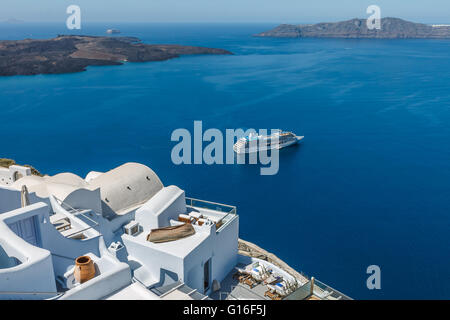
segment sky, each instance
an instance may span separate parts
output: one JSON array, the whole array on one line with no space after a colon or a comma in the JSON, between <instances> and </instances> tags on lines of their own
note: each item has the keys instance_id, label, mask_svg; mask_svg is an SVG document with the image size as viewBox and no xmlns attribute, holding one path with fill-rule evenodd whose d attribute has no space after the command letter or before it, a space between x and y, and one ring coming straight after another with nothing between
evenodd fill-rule
<instances>
[{"instance_id":1,"label":"sky","mask_svg":"<svg viewBox=\"0 0 450 320\"><path fill-rule=\"evenodd\" d=\"M346 20L357 17L361 18L368 17L366 10L369 5L378 5L381 9L382 17L397 17L416 22L429 23L450 23L450 0L124 0L0 0L0 21L15 19L31 22L63 22L67 19L66 8L70 5L75 4L81 8L82 20L86 22L230 22L243 23L248 22L309 23Z\"/></svg>"}]
</instances>

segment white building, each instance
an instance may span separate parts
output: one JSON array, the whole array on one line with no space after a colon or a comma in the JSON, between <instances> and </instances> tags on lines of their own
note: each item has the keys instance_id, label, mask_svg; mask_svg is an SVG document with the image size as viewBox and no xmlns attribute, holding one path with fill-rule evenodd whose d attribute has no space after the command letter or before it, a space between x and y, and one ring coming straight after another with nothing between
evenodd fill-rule
<instances>
[{"instance_id":1,"label":"white building","mask_svg":"<svg viewBox=\"0 0 450 320\"><path fill-rule=\"evenodd\" d=\"M186 198L184 191L175 186L164 187L157 175L145 165L128 163L106 173L92 172L84 179L70 173L40 177L30 175L29 169L16 166L1 171L8 180L0 189L0 293L0 298L51 297L60 292L60 298L76 298L99 299L126 289L128 295L135 291L144 296L158 298L150 289L163 288L175 284L182 284L196 290L202 297L212 292L212 284L221 282L237 263L237 253L239 220L234 207ZM190 219L195 232L191 236L168 242L158 243L147 241L147 236L154 229L180 225L183 217ZM74 285L73 272L75 258L88 254L96 264L99 274L93 279L80 285ZM22 292L23 294L6 294L9 292ZM135 226L130 231L127 226ZM16 172L23 176L17 177Z\"/></svg>"},{"instance_id":2,"label":"white building","mask_svg":"<svg viewBox=\"0 0 450 320\"><path fill-rule=\"evenodd\" d=\"M31 168L15 165L13 165L8 168L6 168L0 167L0 186L7 186L12 184L19 179L25 176L30 176L31 174Z\"/></svg>"},{"instance_id":3,"label":"white building","mask_svg":"<svg viewBox=\"0 0 450 320\"><path fill-rule=\"evenodd\" d=\"M239 220L235 207L186 197L184 191L175 186L164 186L156 174L148 167L135 163L128 163L105 173L91 171L84 179L68 172L44 177L31 175L30 169L18 166L0 170L0 272L0 299L210 299L303 299L313 297L323 299L347 299L346 296L331 288L297 273L288 273L286 268L247 255L238 254ZM76 258L84 256L93 261L94 276L81 284L74 276Z\"/></svg>"}]
</instances>

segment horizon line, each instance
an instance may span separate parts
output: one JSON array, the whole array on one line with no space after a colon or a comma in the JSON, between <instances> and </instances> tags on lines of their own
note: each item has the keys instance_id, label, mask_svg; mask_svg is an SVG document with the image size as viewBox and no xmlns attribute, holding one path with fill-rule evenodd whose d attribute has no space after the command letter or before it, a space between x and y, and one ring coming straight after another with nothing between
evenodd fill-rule
<instances>
[{"instance_id":1,"label":"horizon line","mask_svg":"<svg viewBox=\"0 0 450 320\"><path fill-rule=\"evenodd\" d=\"M264 20L258 21L115 21L87 20L83 20L82 23L110 24L118 24L122 23L133 24L299 24L306 23L310 24L323 23L330 23L346 21L357 19L367 19L367 17L352 17L354 18L338 19L324 19L322 20L314 19L314 21L305 21L301 22L297 21L262 21ZM49 21L37 20L24 20L13 18L8 18L6 19L2 18L0 23L4 24L17 25L29 23L65 23L65 20L53 20ZM396 18L416 23L431 24L437 24L450 23L450 21L435 20L432 22L428 21L428 22L421 21L407 18L402 18L391 16L381 18Z\"/></svg>"}]
</instances>

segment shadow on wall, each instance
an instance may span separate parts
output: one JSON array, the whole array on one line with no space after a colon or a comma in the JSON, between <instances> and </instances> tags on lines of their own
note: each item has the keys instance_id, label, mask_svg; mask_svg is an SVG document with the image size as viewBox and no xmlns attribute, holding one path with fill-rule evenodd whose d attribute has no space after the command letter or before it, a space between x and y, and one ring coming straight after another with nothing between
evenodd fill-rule
<instances>
[{"instance_id":1,"label":"shadow on wall","mask_svg":"<svg viewBox=\"0 0 450 320\"><path fill-rule=\"evenodd\" d=\"M17 259L17 258L13 256L9 256L8 254L0 244L0 269L2 269L11 268L21 264L21 261Z\"/></svg>"},{"instance_id":2,"label":"shadow on wall","mask_svg":"<svg viewBox=\"0 0 450 320\"><path fill-rule=\"evenodd\" d=\"M154 285L156 286L153 287L160 287L172 284L178 281L178 275L174 272L161 268L160 271L160 282Z\"/></svg>"}]
</instances>

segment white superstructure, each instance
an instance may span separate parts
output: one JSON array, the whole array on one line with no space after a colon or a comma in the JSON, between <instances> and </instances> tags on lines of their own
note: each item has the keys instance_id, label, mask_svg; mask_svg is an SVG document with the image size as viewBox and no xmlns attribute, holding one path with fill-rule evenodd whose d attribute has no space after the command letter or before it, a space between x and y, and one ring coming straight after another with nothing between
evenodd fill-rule
<instances>
[{"instance_id":1,"label":"white superstructure","mask_svg":"<svg viewBox=\"0 0 450 320\"><path fill-rule=\"evenodd\" d=\"M276 149L280 149L297 143L305 137L303 136L297 136L291 132L286 132L278 131L269 135L263 135L251 134L247 137L240 138L237 142L233 147L234 151L239 154L246 153L251 153L265 150Z\"/></svg>"}]
</instances>

